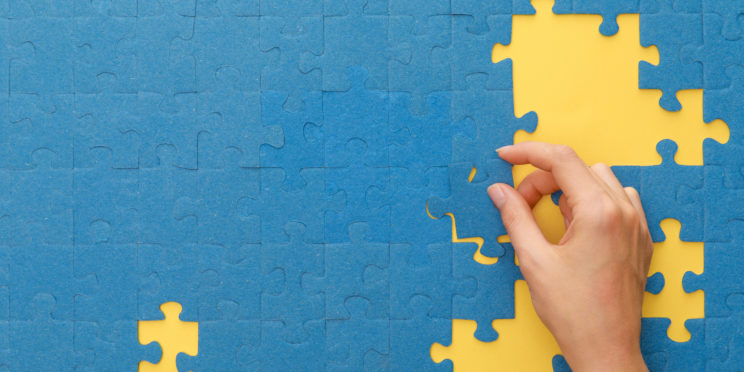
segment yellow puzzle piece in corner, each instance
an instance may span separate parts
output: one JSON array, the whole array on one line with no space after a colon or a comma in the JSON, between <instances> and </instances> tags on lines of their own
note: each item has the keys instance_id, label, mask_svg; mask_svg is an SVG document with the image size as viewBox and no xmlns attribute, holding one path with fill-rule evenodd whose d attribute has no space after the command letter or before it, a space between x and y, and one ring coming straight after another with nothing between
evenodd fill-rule
<instances>
[{"instance_id":1,"label":"yellow puzzle piece in corner","mask_svg":"<svg viewBox=\"0 0 744 372\"><path fill-rule=\"evenodd\" d=\"M195 357L198 353L198 322L185 322L180 320L180 314L182 310L181 305L175 302L168 302L161 305L160 309L166 318L162 320L138 321L138 337L141 344L146 345L156 341L161 345L162 355L160 360L157 365L143 360L139 364L139 372L177 372L177 366L176 359L178 354L182 352Z\"/></svg>"},{"instance_id":2,"label":"yellow puzzle piece in corner","mask_svg":"<svg viewBox=\"0 0 744 372\"><path fill-rule=\"evenodd\" d=\"M679 91L678 97L684 108L679 112L668 112L659 106L660 90L638 90L638 65L641 60L658 63L658 51L655 47L645 48L640 45L639 14L623 14L618 17L620 32L609 38L596 31L603 18L597 15L555 15L552 11L553 0L533 0L536 15L513 15L511 45L495 44L491 59L496 63L506 58L513 59L513 78L515 114L519 117L533 110L538 114L538 124L535 133L516 132L514 143L532 140L566 144L572 146L587 163L603 162L612 165L656 165L659 160L655 145L663 139L672 139L679 145L676 162L686 165L703 165L702 143L705 138L712 138L724 144L729 138L728 126L719 120L706 125L703 120L703 107L702 90ZM528 169L515 167L515 177L520 180Z\"/></svg>"}]
</instances>

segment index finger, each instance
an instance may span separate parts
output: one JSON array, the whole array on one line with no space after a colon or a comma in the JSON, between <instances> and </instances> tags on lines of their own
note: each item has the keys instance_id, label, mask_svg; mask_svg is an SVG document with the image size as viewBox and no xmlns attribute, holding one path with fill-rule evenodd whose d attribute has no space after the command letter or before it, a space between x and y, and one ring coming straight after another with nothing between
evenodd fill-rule
<instances>
[{"instance_id":1,"label":"index finger","mask_svg":"<svg viewBox=\"0 0 744 372\"><path fill-rule=\"evenodd\" d=\"M570 147L563 145L559 145L540 142L523 142L514 145L501 148L497 151L502 159L512 164L530 164L552 174L557 184L567 197L572 198L589 195L595 195L604 191L592 175L588 167Z\"/></svg>"}]
</instances>

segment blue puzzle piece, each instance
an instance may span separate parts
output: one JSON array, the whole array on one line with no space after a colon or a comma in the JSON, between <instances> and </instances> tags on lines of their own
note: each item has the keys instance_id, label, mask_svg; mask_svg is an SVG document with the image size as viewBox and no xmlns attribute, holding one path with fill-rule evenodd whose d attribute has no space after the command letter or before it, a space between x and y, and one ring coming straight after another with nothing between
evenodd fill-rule
<instances>
[{"instance_id":1,"label":"blue puzzle piece","mask_svg":"<svg viewBox=\"0 0 744 372\"><path fill-rule=\"evenodd\" d=\"M427 315L434 318L453 319L453 299L456 294L470 299L477 294L477 278L470 277L462 278L456 278L453 269L453 251L458 250L453 248L452 243L446 242L429 244L393 244L390 248L390 283L391 287L390 298L391 319L409 319L414 316L413 309L408 308L415 296L425 293L431 303L428 308Z\"/></svg>"},{"instance_id":2,"label":"blue puzzle piece","mask_svg":"<svg viewBox=\"0 0 744 372\"><path fill-rule=\"evenodd\" d=\"M370 300L360 296L349 296L344 302L349 314L348 318L326 319L326 351L330 357L325 371L358 371L364 364L365 354L371 350L384 355L389 354L389 320L385 318L380 318L370 313L368 307Z\"/></svg>"},{"instance_id":3,"label":"blue puzzle piece","mask_svg":"<svg viewBox=\"0 0 744 372\"><path fill-rule=\"evenodd\" d=\"M467 90L469 85L467 78L474 74L484 74L488 77L485 84L485 90L512 90L512 77L511 60L494 65L491 54L495 43L506 45L511 42L511 31L512 19L511 15L496 15L488 16L486 20L489 30L476 34L472 33L467 29L476 22L472 16L454 15L452 19L452 47L447 51L442 51L451 64L452 74L452 90Z\"/></svg>"},{"instance_id":4,"label":"blue puzzle piece","mask_svg":"<svg viewBox=\"0 0 744 372\"><path fill-rule=\"evenodd\" d=\"M729 40L737 40L744 37L744 29L742 26L742 15L744 15L744 5L741 1L719 0L703 0L703 11L707 13L718 13L723 19L722 36Z\"/></svg>"},{"instance_id":5,"label":"blue puzzle piece","mask_svg":"<svg viewBox=\"0 0 744 372\"><path fill-rule=\"evenodd\" d=\"M705 370L705 358L700 356L705 355L706 344L705 319L690 319L685 322L685 327L692 333L689 341L680 343L670 340L667 336L667 332L670 322L668 318L642 318L641 348L650 370L657 371ZM660 358L660 353L664 354L666 358Z\"/></svg>"},{"instance_id":6,"label":"blue puzzle piece","mask_svg":"<svg viewBox=\"0 0 744 372\"><path fill-rule=\"evenodd\" d=\"M319 15L310 17L296 18L270 17L262 16L260 21L261 29L260 47L262 52L279 54L278 63L266 63L261 73L261 87L262 91L270 90L290 93L289 102L291 112L302 100L302 96L314 91L320 91L322 84L321 71L316 69L303 74L298 68L299 59L302 53L311 53L317 55L323 52L323 18ZM303 2L303 6L294 5L290 8L300 9L314 2Z\"/></svg>"},{"instance_id":7,"label":"blue puzzle piece","mask_svg":"<svg viewBox=\"0 0 744 372\"><path fill-rule=\"evenodd\" d=\"M137 272L140 279L138 295L138 319L147 320L158 320L164 318L159 306L166 302L178 302L183 308L180 318L185 321L198 321L199 295L198 287L199 267L199 246L194 244L181 245L161 244L138 244Z\"/></svg>"},{"instance_id":8,"label":"blue puzzle piece","mask_svg":"<svg viewBox=\"0 0 744 372\"><path fill-rule=\"evenodd\" d=\"M389 362L390 370L397 371L412 371L422 369L429 371L451 371L453 367L450 360L435 365L430 356L430 351L433 339L446 346L451 343L451 335L452 323L449 318L437 318L431 312L433 305L432 300L422 295L415 295L410 300L409 306L412 310L412 316L407 319L390 319L390 353Z\"/></svg>"},{"instance_id":9,"label":"blue puzzle piece","mask_svg":"<svg viewBox=\"0 0 744 372\"><path fill-rule=\"evenodd\" d=\"M363 296L369 304L366 310L367 317L378 319L387 319L389 315L389 299L390 295L388 285L389 243L375 241L368 224L359 222L349 225L348 232L351 243L325 244L325 268L322 276L302 275L302 287L312 293L322 292L325 299L325 315L327 319L344 319L349 316L344 305L345 301L355 295Z\"/></svg>"},{"instance_id":10,"label":"blue puzzle piece","mask_svg":"<svg viewBox=\"0 0 744 372\"><path fill-rule=\"evenodd\" d=\"M732 293L744 293L744 286L738 278L740 273L739 269L744 263L744 257L736 253L744 241L744 220L731 220L727 225L720 228L731 230L731 242L706 242L704 249L704 269L701 275L690 272L685 273L683 280L683 286L686 292L690 293L702 289L705 294L705 317L723 317L731 315L725 301Z\"/></svg>"},{"instance_id":11,"label":"blue puzzle piece","mask_svg":"<svg viewBox=\"0 0 744 372\"><path fill-rule=\"evenodd\" d=\"M368 79L368 74L366 69L359 66L351 66L346 69L352 83L351 89L341 92L323 91L323 106L325 121L323 128L325 141L325 166L330 167L343 167L352 164L348 156L347 143L353 139L358 139L365 143L370 150L366 155L363 164L373 167L385 167L389 165L389 158L386 150L390 141L390 135L387 131L389 97L387 91L366 89L365 84Z\"/></svg>"},{"instance_id":12,"label":"blue puzzle piece","mask_svg":"<svg viewBox=\"0 0 744 372\"><path fill-rule=\"evenodd\" d=\"M390 213L391 226L390 231L391 237L389 242L394 243L427 244L432 243L447 242L452 239L451 224L448 219L433 220L425 208L429 194L447 194L449 186L446 181L447 167L434 167L426 169L420 169L416 167L409 168L390 168L391 177L390 184L395 193L391 198Z\"/></svg>"},{"instance_id":13,"label":"blue puzzle piece","mask_svg":"<svg viewBox=\"0 0 744 372\"><path fill-rule=\"evenodd\" d=\"M599 28L600 33L606 36L611 36L616 34L619 29L617 22L618 15L623 14L632 14L639 13L640 7L639 0L557 0L552 10L557 14L595 14L603 16L603 21Z\"/></svg>"},{"instance_id":14,"label":"blue puzzle piece","mask_svg":"<svg viewBox=\"0 0 744 372\"><path fill-rule=\"evenodd\" d=\"M389 63L389 91L404 92L412 96L411 110L414 114L422 115L428 111L429 107L427 99L428 95L437 92L447 91L451 89L451 69L449 60L445 59L442 53L435 53L435 51L443 51L450 47L451 23L450 16L440 14L421 19L413 16L399 16L390 18L390 29L388 35L389 43L399 48L404 55L393 59ZM429 8L428 5L422 8Z\"/></svg>"},{"instance_id":15,"label":"blue puzzle piece","mask_svg":"<svg viewBox=\"0 0 744 372\"><path fill-rule=\"evenodd\" d=\"M500 147L513 144L514 133L519 130L534 132L538 122L537 116L533 111L520 118L514 117L514 103L512 91L490 91L486 89L487 76L483 74L468 75L468 90L452 92L452 121L472 120L475 127L475 136L471 138L464 136L455 136L452 146L452 163L469 162L478 170L485 167L487 163L499 158L495 150ZM476 174L477 179L481 181L486 173ZM507 182L506 178L499 182Z\"/></svg>"},{"instance_id":16,"label":"blue puzzle piece","mask_svg":"<svg viewBox=\"0 0 744 372\"><path fill-rule=\"evenodd\" d=\"M324 247L320 244L308 244L303 239L305 226L299 223L293 222L286 225L287 242L273 243L263 243L261 247L261 261L264 289L261 295L261 320L280 321L284 324L284 340L289 343L299 343L306 342L313 336L304 331L304 326L308 321L323 319L325 315L323 297L306 290L302 287L303 276L307 273L321 274L323 270Z\"/></svg>"},{"instance_id":17,"label":"blue puzzle piece","mask_svg":"<svg viewBox=\"0 0 744 372\"><path fill-rule=\"evenodd\" d=\"M257 319L249 320L243 319L241 315L240 304L229 300L215 300L214 304L220 314L220 318L209 320L199 320L199 352L195 357L181 353L176 357L179 370L191 371L208 369L225 370L245 370L238 362L238 351L241 347L254 348L260 346L261 328L261 322Z\"/></svg>"},{"instance_id":18,"label":"blue puzzle piece","mask_svg":"<svg viewBox=\"0 0 744 372\"><path fill-rule=\"evenodd\" d=\"M326 343L325 321L310 321L305 323L303 329L309 335L306 342L298 343L286 343L283 336L287 333L281 321L263 321L261 325L261 338L260 345L244 345L237 351L237 359L240 366L245 370L276 371L284 371L313 372L325 369L326 364L325 341Z\"/></svg>"},{"instance_id":19,"label":"blue puzzle piece","mask_svg":"<svg viewBox=\"0 0 744 372\"><path fill-rule=\"evenodd\" d=\"M739 211L744 210L744 189L732 189L725 186L724 182L725 176L725 172L724 168L716 166L705 166L704 198L705 212L705 237L704 241L707 243L720 242L730 242L732 235L728 227L730 221L742 217Z\"/></svg>"},{"instance_id":20,"label":"blue puzzle piece","mask_svg":"<svg viewBox=\"0 0 744 372\"><path fill-rule=\"evenodd\" d=\"M413 114L409 108L414 98L410 93L395 92L389 94L389 124L392 138L389 149L389 163L391 167L411 168L418 167L446 167L452 160L451 146L453 135L460 129L450 122L451 99L451 92L436 92L426 96L426 114L420 115ZM421 158L426 155L426 159Z\"/></svg>"},{"instance_id":21,"label":"blue puzzle piece","mask_svg":"<svg viewBox=\"0 0 744 372\"><path fill-rule=\"evenodd\" d=\"M26 371L47 369L50 365L63 370L73 370L81 360L77 358L73 346L73 322L71 317L63 319L55 319L51 314L56 311L55 295L44 293L39 293L33 296L33 302L27 303L28 311L34 313L32 318L10 322L9 331L9 339L10 345L23 345L23 347L14 347L11 351L7 361L9 370L22 370Z\"/></svg>"},{"instance_id":22,"label":"blue puzzle piece","mask_svg":"<svg viewBox=\"0 0 744 372\"><path fill-rule=\"evenodd\" d=\"M300 71L308 73L317 68L322 69L322 87L324 91L345 91L354 85L355 77L350 75L347 66L363 66L370 76L363 85L371 89L386 89L388 80L387 67L387 62L392 53L388 47L386 38L388 26L387 2L362 0L328 0L326 6L326 11L323 24L324 34L324 48L322 54L317 55L307 51L300 56ZM383 37L369 37L376 34Z\"/></svg>"},{"instance_id":23,"label":"blue puzzle piece","mask_svg":"<svg viewBox=\"0 0 744 372\"><path fill-rule=\"evenodd\" d=\"M54 168L73 168L73 148L74 128L76 124L75 115L73 111L74 96L70 94L61 94L47 95L19 93L10 95L4 100L8 105L6 121L2 130L3 138L0 143L5 145L2 153L3 157L0 161L0 168L13 169L32 169L35 165L34 159L36 151L47 151L50 155L50 165Z\"/></svg>"},{"instance_id":24,"label":"blue puzzle piece","mask_svg":"<svg viewBox=\"0 0 744 372\"><path fill-rule=\"evenodd\" d=\"M674 0L647 0L641 2L642 11L645 6L650 6L649 2L657 4L657 8L650 12L644 12L640 16L640 30L641 46L648 47L652 45L657 46L660 56L660 61L658 65L653 65L642 60L639 65L639 89L661 89L663 93L659 104L668 111L678 111L683 108L676 97L677 91L685 89L701 89L703 85L703 72L702 65L698 63L683 63L681 51L684 46L695 47L702 45L703 41L703 15L699 13L684 13L676 11L673 6Z\"/></svg>"},{"instance_id":25,"label":"blue puzzle piece","mask_svg":"<svg viewBox=\"0 0 744 372\"><path fill-rule=\"evenodd\" d=\"M655 295L657 295L661 292L665 285L665 279L662 273L657 272L647 278L646 286L645 291Z\"/></svg>"},{"instance_id":26,"label":"blue puzzle piece","mask_svg":"<svg viewBox=\"0 0 744 372\"><path fill-rule=\"evenodd\" d=\"M717 14L713 13L705 13L703 17L703 44L697 47L693 46L683 47L682 52L683 62L697 61L702 63L703 67L703 85L706 90L715 89L722 89L728 87L730 83L726 75L726 68L731 65L739 63L744 59L744 38L735 41L727 40L722 34L724 25L723 18Z\"/></svg>"},{"instance_id":27,"label":"blue puzzle piece","mask_svg":"<svg viewBox=\"0 0 744 372\"><path fill-rule=\"evenodd\" d=\"M487 162L485 167L478 171L486 174L484 181L468 181L473 166L469 163L459 163L451 164L449 168L450 190L450 195L445 198L436 197L429 199L427 206L430 214L438 219L448 213L452 213L456 222L458 237L481 237L485 240L482 249L485 255L496 257L503 255L504 251L497 240L498 236L506 234L498 211L487 194L487 187L496 182L512 183L511 165L499 159L494 159Z\"/></svg>"},{"instance_id":28,"label":"blue puzzle piece","mask_svg":"<svg viewBox=\"0 0 744 372\"><path fill-rule=\"evenodd\" d=\"M261 223L261 238L263 242L286 241L285 226L288 222L296 221L306 226L305 235L305 241L317 243L324 241L324 214L329 211L338 211L345 206L345 197L343 193L328 195L325 188L325 170L320 168L312 168L300 170L300 176L304 182L304 188L297 190L285 191L286 175L282 168L261 168L261 190L258 194L249 193L238 202L238 207L241 212L241 216L259 216Z\"/></svg>"},{"instance_id":29,"label":"blue puzzle piece","mask_svg":"<svg viewBox=\"0 0 744 372\"><path fill-rule=\"evenodd\" d=\"M742 332L744 332L744 296L740 293L732 293L726 299L726 305L729 315L721 317L706 317L705 321L706 343L706 353L709 357L706 366L707 370L738 370L744 363L741 354L744 338L742 338Z\"/></svg>"},{"instance_id":30,"label":"blue puzzle piece","mask_svg":"<svg viewBox=\"0 0 744 372\"><path fill-rule=\"evenodd\" d=\"M83 370L115 370L124 365L135 369L139 362L145 360L155 364L161 357L161 347L155 343L144 345L139 345L136 316L126 320L111 321L104 317L91 321L75 321L74 326L74 344L77 355L95 360L91 361L86 361L85 366L89 369L79 368Z\"/></svg>"},{"instance_id":31,"label":"blue puzzle piece","mask_svg":"<svg viewBox=\"0 0 744 372\"><path fill-rule=\"evenodd\" d=\"M284 145L279 148L268 145L262 145L260 149L260 161L262 167L271 167L282 168L286 171L287 182L286 189L295 190L301 189L306 185L299 172L304 168L318 168L324 165L323 105L321 92L303 92L298 101L292 103L286 93L271 91L263 91L261 95L262 122L270 124L275 123L281 125L284 136Z\"/></svg>"},{"instance_id":32,"label":"blue puzzle piece","mask_svg":"<svg viewBox=\"0 0 744 372\"><path fill-rule=\"evenodd\" d=\"M474 336L480 340L486 342L495 340L498 335L491 325L493 319L514 318L514 282L522 277L519 267L515 263L514 251L511 244L505 244L506 252L496 264L484 265L476 262L473 258L476 248L472 243L468 249L454 249L453 272L455 279L474 278L477 282L477 289L474 295L470 297L458 295L454 297L452 319L466 319L475 320L478 326Z\"/></svg>"},{"instance_id":33,"label":"blue puzzle piece","mask_svg":"<svg viewBox=\"0 0 744 372\"><path fill-rule=\"evenodd\" d=\"M229 318L237 321L261 319L261 308L260 310L262 287L261 248L259 244L250 244L235 241L234 245L202 245L200 249L199 265L201 270L198 294L199 298L199 321L225 321Z\"/></svg>"},{"instance_id":34,"label":"blue puzzle piece","mask_svg":"<svg viewBox=\"0 0 744 372\"><path fill-rule=\"evenodd\" d=\"M722 89L706 89L704 92L704 121L710 122L716 119L722 119L730 126L731 138L730 143L736 145L744 145L744 141L741 136L744 132L744 109L740 104L744 98L744 65L738 64L726 67L726 73L731 81L730 85ZM742 56L744 56L744 44L742 44ZM744 60L739 60L740 64ZM731 159L728 161L733 161L736 159Z\"/></svg>"},{"instance_id":35,"label":"blue puzzle piece","mask_svg":"<svg viewBox=\"0 0 744 372\"><path fill-rule=\"evenodd\" d=\"M390 241L390 207L392 194L390 190L390 173L388 167L376 167L366 166L364 160L367 153L367 144L357 139L347 142L347 154L346 158L350 161L349 167L326 168L326 190L328 195L343 195L346 202L344 208L337 211L326 211L325 216L325 242L334 243L348 241L351 223L360 222L366 222L379 240Z\"/></svg>"},{"instance_id":36,"label":"blue puzzle piece","mask_svg":"<svg viewBox=\"0 0 744 372\"><path fill-rule=\"evenodd\" d=\"M677 151L677 144L670 140L662 140L657 145L657 151L662 157L662 164L655 166L641 167L641 186L640 193L652 237L655 242L665 241L665 236L660 227L661 221L666 218L673 218L681 221L682 229L679 236L682 241L694 242L703 241L704 230L703 225L704 214L700 207L703 201L703 167L679 165L675 162L674 157Z\"/></svg>"}]
</instances>

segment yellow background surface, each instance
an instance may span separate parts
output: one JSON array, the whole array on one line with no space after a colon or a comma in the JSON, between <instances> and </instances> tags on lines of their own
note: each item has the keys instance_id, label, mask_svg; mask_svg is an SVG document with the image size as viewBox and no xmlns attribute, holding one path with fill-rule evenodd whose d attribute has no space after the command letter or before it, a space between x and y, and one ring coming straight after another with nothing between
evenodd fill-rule
<instances>
[{"instance_id":1,"label":"yellow background surface","mask_svg":"<svg viewBox=\"0 0 744 372\"><path fill-rule=\"evenodd\" d=\"M706 125L702 119L702 90L681 91L678 97L684 108L675 114L659 107L660 90L638 90L638 61L645 60L655 64L659 61L657 49L640 47L638 15L621 15L618 20L620 32L612 37L602 36L597 29L603 18L591 15L556 15L551 12L553 0L533 0L537 15L514 15L512 41L509 46L495 45L493 51L494 64L508 57L513 60L515 108L516 117L535 110L540 118L535 133L516 132L514 142L533 140L569 144L589 163L603 162L612 165L653 165L662 162L655 145L662 139L672 139L680 146L676 158L679 164L702 165L702 140L713 138L723 143L728 140L728 128L721 120ZM561 351L535 314L526 284L520 280L515 285L515 319L495 319L492 325L500 334L499 339L489 343L480 342L472 336L477 324L469 320L453 320L452 345L432 344L431 355L436 362L451 358L456 371L552 371L552 357ZM687 294L682 290L681 277L685 271L703 272L703 243L679 242L679 222L666 219L662 224L668 240L658 244L650 273L663 272L667 283L660 295L647 294L643 311L645 316L671 318L672 322L668 334L674 341L685 341L690 337L683 323L685 319L703 317L704 301L702 292ZM183 326L165 321L149 323L146 338L140 332L140 343L166 339L168 359L180 351L197 352L193 337L182 337ZM550 240L558 241L564 230L562 216L547 197L535 209L539 224ZM140 370L175 372L175 365L164 363L154 366L148 363L140 366ZM457 237L455 229L457 216L453 216L453 240L480 243L482 239L475 237ZM522 166L513 168L516 184L532 169ZM477 254L476 260L484 264L495 262Z\"/></svg>"},{"instance_id":2,"label":"yellow background surface","mask_svg":"<svg viewBox=\"0 0 744 372\"><path fill-rule=\"evenodd\" d=\"M538 126L534 133L516 132L515 143L532 140L571 145L588 164L602 162L611 165L656 165L662 161L655 144L664 139L673 139L680 147L675 159L679 164L703 165L702 143L705 138L712 138L722 143L728 142L728 126L720 120L707 124L703 122L702 90L681 91L677 96L684 108L678 112L667 112L659 106L660 90L638 90L638 63L642 60L658 65L658 51L655 47L643 48L640 44L638 14L621 15L618 19L620 31L612 37L602 36L597 30L603 18L593 15L557 15L552 13L553 0L533 0L537 15L513 15L512 40L510 45L494 45L492 62L497 63L506 58L513 59L515 114L518 118L531 111L538 112ZM452 345L434 344L430 352L436 363L448 358L453 361L455 371L552 371L552 357L561 351L534 311L526 283L519 281L515 284L515 319L495 319L492 324L500 338L487 344L474 338L476 324L469 320L453 320ZM684 320L704 317L704 297L702 291L689 294L683 291L681 277L687 271L701 273L703 268L703 244L699 242L681 242L678 237L680 226L677 220L665 220L661 223L668 240L657 244L649 275L659 271L665 275L666 285L659 295L646 294L643 313L647 317L664 317L673 320L667 335L676 342L689 341L690 335L684 327ZM538 222L550 241L557 242L564 232L563 220L558 209L548 198L544 198L535 209ZM514 181L518 184L532 169L526 166L514 167ZM484 264L482 256L474 258ZM460 236L462 241L474 241Z\"/></svg>"}]
</instances>

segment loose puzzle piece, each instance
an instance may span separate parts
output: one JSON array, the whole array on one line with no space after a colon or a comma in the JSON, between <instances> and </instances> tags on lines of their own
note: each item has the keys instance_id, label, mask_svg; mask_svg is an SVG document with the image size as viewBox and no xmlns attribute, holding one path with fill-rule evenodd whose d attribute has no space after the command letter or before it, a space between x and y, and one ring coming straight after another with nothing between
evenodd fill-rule
<instances>
[{"instance_id":1,"label":"loose puzzle piece","mask_svg":"<svg viewBox=\"0 0 744 372\"><path fill-rule=\"evenodd\" d=\"M504 250L497 241L497 237L506 233L497 210L488 196L486 191L488 186L497 182L511 183L511 166L502 160L493 159L487 162L485 167L477 171L486 174L483 181L469 181L469 177L473 167L471 163L452 163L449 168L450 194L446 199L436 197L429 199L427 206L429 213L438 219L449 213L453 214L456 222L458 237L481 237L485 240L482 250L486 256L498 257L504 254Z\"/></svg>"},{"instance_id":2,"label":"loose puzzle piece","mask_svg":"<svg viewBox=\"0 0 744 372\"><path fill-rule=\"evenodd\" d=\"M698 63L683 63L681 51L684 46L701 46L703 41L703 13L687 13L679 11L672 6L679 0L647 0L641 2L640 29L641 44L645 47L656 45L659 50L660 62L655 66L642 60L639 65L639 89L660 89L663 93L659 104L665 109L671 111L678 111L683 108L676 97L677 91L684 89L701 89L703 85L703 74L702 65Z\"/></svg>"},{"instance_id":3,"label":"loose puzzle piece","mask_svg":"<svg viewBox=\"0 0 744 372\"><path fill-rule=\"evenodd\" d=\"M184 353L193 356L198 355L199 322L185 322L180 320L179 315L182 308L178 303L168 302L161 305L160 308L164 315L164 320L160 320L138 321L138 333L140 341L144 346L153 342L158 342L162 350L162 356L158 364L174 370L177 368L176 363L176 358L179 353ZM144 372L156 370L155 364L146 361L142 361L139 366L139 370Z\"/></svg>"}]
</instances>

